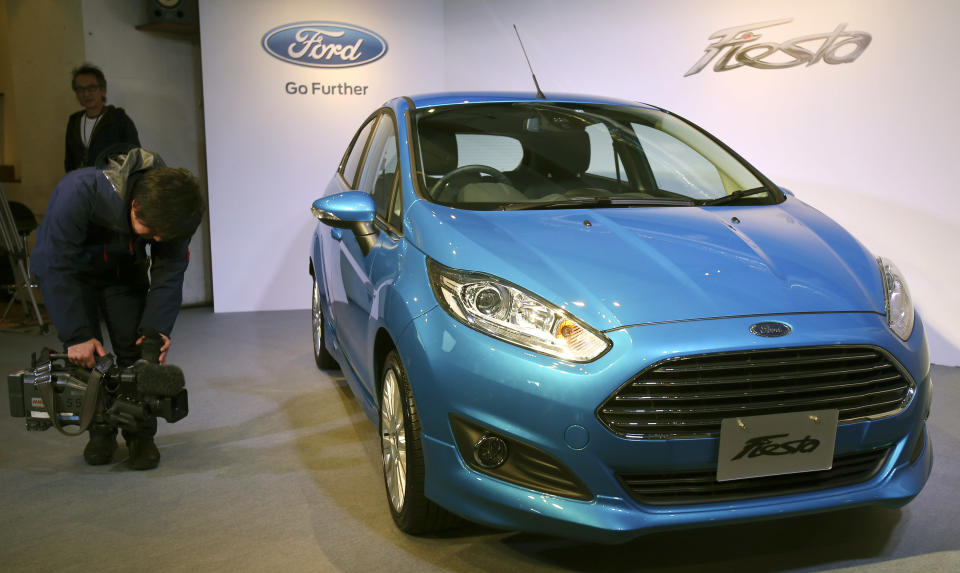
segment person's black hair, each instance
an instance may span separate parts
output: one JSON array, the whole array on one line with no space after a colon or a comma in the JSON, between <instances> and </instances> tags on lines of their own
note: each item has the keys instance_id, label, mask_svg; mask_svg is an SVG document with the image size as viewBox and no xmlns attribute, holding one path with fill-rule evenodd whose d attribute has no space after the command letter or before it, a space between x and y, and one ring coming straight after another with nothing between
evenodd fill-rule
<instances>
[{"instance_id":1,"label":"person's black hair","mask_svg":"<svg viewBox=\"0 0 960 573\"><path fill-rule=\"evenodd\" d=\"M78 75L86 74L95 76L99 86L106 89L107 85L107 82L101 68L89 63L84 63L84 64L73 69L72 74L71 90L75 87L75 81Z\"/></svg>"},{"instance_id":2,"label":"person's black hair","mask_svg":"<svg viewBox=\"0 0 960 573\"><path fill-rule=\"evenodd\" d=\"M144 171L133 184L131 198L137 204L132 207L136 216L149 230L152 235L158 236L164 241L188 240L196 230L200 223L205 209L205 201L194 176L187 169L168 167L158 167Z\"/></svg>"}]
</instances>

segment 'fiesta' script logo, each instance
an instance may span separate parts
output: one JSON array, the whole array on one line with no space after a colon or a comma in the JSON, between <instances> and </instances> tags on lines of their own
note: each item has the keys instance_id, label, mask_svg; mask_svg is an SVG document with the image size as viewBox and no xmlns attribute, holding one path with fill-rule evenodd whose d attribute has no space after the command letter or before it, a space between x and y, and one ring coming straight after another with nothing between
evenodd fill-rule
<instances>
[{"instance_id":1,"label":"'fiesta' script logo","mask_svg":"<svg viewBox=\"0 0 960 573\"><path fill-rule=\"evenodd\" d=\"M745 65L760 69L778 69L789 68L805 64L809 66L822 61L831 64L851 63L857 59L872 41L870 34L859 31L845 31L846 23L839 24L833 32L802 36L779 43L773 42L753 43L762 36L754 30L790 23L792 18L762 22L722 29L710 36L709 40L717 40L706 48L703 56L683 77L689 76L699 72L722 52L727 51L716 63L713 69L717 72L728 71Z\"/></svg>"},{"instance_id":2,"label":"'fiesta' script logo","mask_svg":"<svg viewBox=\"0 0 960 573\"><path fill-rule=\"evenodd\" d=\"M262 46L271 55L281 60L298 65L323 68L341 68L359 66L371 63L383 57L387 51L387 44L384 38L372 31L353 25L329 22L301 22L278 27L266 33L262 39Z\"/></svg>"},{"instance_id":3,"label":"'fiesta' script logo","mask_svg":"<svg viewBox=\"0 0 960 573\"><path fill-rule=\"evenodd\" d=\"M773 440L780 438L788 437L788 434L773 435L756 437L745 442L744 447L731 461L735 461L745 456L752 458L760 456L776 456L809 453L814 451L820 445L820 441L808 435L804 438L777 443Z\"/></svg>"}]
</instances>

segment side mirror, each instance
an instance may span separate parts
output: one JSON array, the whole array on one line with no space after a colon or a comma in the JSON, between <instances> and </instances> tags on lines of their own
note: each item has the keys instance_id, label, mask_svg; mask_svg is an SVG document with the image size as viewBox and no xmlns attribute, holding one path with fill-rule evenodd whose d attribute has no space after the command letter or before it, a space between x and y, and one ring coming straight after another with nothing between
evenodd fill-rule
<instances>
[{"instance_id":1,"label":"side mirror","mask_svg":"<svg viewBox=\"0 0 960 573\"><path fill-rule=\"evenodd\" d=\"M364 255L369 253L376 241L377 231L373 223L376 216L376 207L372 197L366 193L358 191L349 191L318 199L312 203L311 211L320 222L332 227L351 230L354 234Z\"/></svg>"}]
</instances>

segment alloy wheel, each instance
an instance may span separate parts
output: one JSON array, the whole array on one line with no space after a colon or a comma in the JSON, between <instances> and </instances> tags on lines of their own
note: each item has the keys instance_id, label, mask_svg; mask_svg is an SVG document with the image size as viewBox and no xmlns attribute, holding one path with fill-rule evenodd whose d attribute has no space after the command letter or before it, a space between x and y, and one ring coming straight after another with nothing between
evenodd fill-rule
<instances>
[{"instance_id":1,"label":"alloy wheel","mask_svg":"<svg viewBox=\"0 0 960 573\"><path fill-rule=\"evenodd\" d=\"M404 424L404 411L396 371L390 367L384 375L381 399L381 448L385 479L390 501L395 511L399 513L403 510L406 494L406 473L407 467L406 434Z\"/></svg>"},{"instance_id":2,"label":"alloy wheel","mask_svg":"<svg viewBox=\"0 0 960 573\"><path fill-rule=\"evenodd\" d=\"M319 357L324 348L323 339L323 317L322 310L320 305L319 290L316 280L313 280L312 307L312 317L313 335L314 351L315 357Z\"/></svg>"}]
</instances>

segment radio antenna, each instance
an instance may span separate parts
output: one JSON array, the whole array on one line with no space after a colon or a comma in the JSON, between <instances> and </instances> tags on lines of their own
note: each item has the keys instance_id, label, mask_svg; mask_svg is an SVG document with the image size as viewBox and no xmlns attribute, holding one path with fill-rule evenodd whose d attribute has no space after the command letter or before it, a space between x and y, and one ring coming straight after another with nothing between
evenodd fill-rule
<instances>
[{"instance_id":1,"label":"radio antenna","mask_svg":"<svg viewBox=\"0 0 960 573\"><path fill-rule=\"evenodd\" d=\"M536 88L537 94L537 99L546 99L546 98L539 85L523 43L516 25L514 24L513 26L525 58L529 68L531 72L532 78Z\"/></svg>"}]
</instances>

